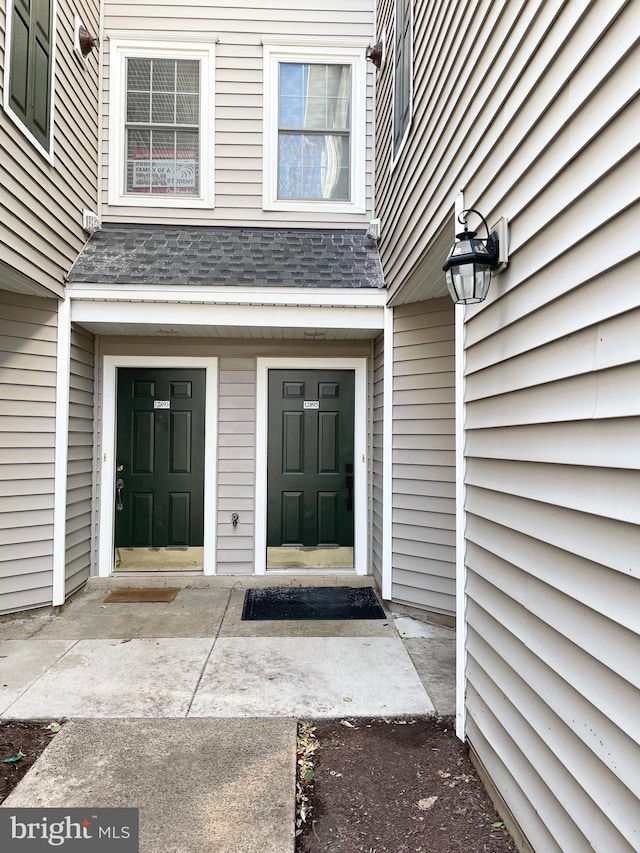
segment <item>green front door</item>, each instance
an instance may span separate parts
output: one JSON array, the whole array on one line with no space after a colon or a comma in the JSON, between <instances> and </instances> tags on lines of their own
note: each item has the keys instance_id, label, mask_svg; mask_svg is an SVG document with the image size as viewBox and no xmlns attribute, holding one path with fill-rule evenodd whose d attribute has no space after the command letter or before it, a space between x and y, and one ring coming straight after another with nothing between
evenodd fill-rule
<instances>
[{"instance_id":1,"label":"green front door","mask_svg":"<svg viewBox=\"0 0 640 853\"><path fill-rule=\"evenodd\" d=\"M267 546L352 546L354 541L353 489L354 419L354 372L345 370L269 370L267 504Z\"/></svg>"},{"instance_id":2,"label":"green front door","mask_svg":"<svg viewBox=\"0 0 640 853\"><path fill-rule=\"evenodd\" d=\"M198 546L203 545L205 371L201 369L161 369L127 368L118 370L117 415L116 502L115 545L120 548Z\"/></svg>"}]
</instances>

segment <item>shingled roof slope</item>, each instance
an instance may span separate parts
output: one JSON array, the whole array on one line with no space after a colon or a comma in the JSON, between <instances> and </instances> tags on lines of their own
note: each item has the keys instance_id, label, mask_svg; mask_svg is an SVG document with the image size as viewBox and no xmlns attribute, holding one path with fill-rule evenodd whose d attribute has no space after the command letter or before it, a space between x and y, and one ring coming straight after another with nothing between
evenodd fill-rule
<instances>
[{"instance_id":1,"label":"shingled roof slope","mask_svg":"<svg viewBox=\"0 0 640 853\"><path fill-rule=\"evenodd\" d=\"M363 231L343 230L282 229L116 225L107 224L92 236L76 261L68 277L69 282L117 284L180 285L208 285L292 287L381 288L384 284L377 245Z\"/></svg>"}]
</instances>

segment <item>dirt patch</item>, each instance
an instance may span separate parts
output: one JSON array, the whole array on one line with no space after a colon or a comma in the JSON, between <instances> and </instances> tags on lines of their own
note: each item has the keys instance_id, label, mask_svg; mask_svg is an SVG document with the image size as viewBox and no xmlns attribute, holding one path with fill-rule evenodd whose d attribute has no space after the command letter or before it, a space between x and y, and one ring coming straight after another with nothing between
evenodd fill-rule
<instances>
[{"instance_id":1,"label":"dirt patch","mask_svg":"<svg viewBox=\"0 0 640 853\"><path fill-rule=\"evenodd\" d=\"M455 737L452 719L423 719L407 721L377 720L318 721L300 724L299 753L304 756L300 765L307 780L299 779L298 798L309 810L297 840L297 853L452 853L511 853L516 847L495 810L469 758L467 748ZM307 745L315 735L317 747Z\"/></svg>"},{"instance_id":2,"label":"dirt patch","mask_svg":"<svg viewBox=\"0 0 640 853\"><path fill-rule=\"evenodd\" d=\"M14 721L2 721L0 725L0 803L4 801L45 749L59 728L59 724L53 723Z\"/></svg>"}]
</instances>

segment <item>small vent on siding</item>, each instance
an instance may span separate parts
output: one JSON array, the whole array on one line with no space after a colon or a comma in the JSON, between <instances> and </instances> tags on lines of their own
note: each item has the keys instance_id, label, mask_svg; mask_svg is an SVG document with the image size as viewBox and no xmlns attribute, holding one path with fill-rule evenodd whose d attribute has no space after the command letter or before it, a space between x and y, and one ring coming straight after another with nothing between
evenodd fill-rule
<instances>
[{"instance_id":1,"label":"small vent on siding","mask_svg":"<svg viewBox=\"0 0 640 853\"><path fill-rule=\"evenodd\" d=\"M82 226L84 230L90 234L93 234L101 229L99 217L96 213L87 209L83 209L82 214Z\"/></svg>"}]
</instances>

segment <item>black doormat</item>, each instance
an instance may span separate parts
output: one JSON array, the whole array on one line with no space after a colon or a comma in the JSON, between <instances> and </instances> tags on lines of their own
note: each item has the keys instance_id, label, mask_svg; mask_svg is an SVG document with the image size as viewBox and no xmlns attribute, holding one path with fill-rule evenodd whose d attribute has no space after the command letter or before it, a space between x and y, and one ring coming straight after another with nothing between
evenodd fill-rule
<instances>
[{"instance_id":1,"label":"black doormat","mask_svg":"<svg viewBox=\"0 0 640 853\"><path fill-rule=\"evenodd\" d=\"M336 587L278 587L246 590L242 615L242 620L248 621L269 620L332 620L383 619L387 618L373 589L369 587L354 588L338 586Z\"/></svg>"}]
</instances>

